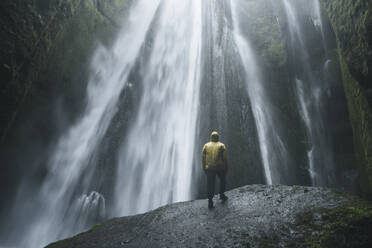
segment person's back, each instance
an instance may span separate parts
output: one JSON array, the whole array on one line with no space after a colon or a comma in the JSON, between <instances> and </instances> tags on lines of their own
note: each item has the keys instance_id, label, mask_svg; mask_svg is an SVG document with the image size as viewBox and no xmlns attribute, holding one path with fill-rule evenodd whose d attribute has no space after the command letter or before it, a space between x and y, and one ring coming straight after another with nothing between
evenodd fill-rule
<instances>
[{"instance_id":1,"label":"person's back","mask_svg":"<svg viewBox=\"0 0 372 248\"><path fill-rule=\"evenodd\" d=\"M204 146L203 150L205 154L205 165L204 169L208 170L209 169L214 169L219 170L224 169L223 167L225 166L224 161L224 156L226 149L225 145L219 141L215 142L211 141L204 145Z\"/></svg>"},{"instance_id":2,"label":"person's back","mask_svg":"<svg viewBox=\"0 0 372 248\"><path fill-rule=\"evenodd\" d=\"M209 204L209 208L213 208L213 201L215 181L215 177L218 176L220 180L220 199L226 202L227 198L224 193L225 189L226 182L227 164L226 147L223 143L219 142L219 134L216 132L212 132L211 137L211 141L205 144L202 151L202 159L203 169L207 176L207 187Z\"/></svg>"}]
</instances>

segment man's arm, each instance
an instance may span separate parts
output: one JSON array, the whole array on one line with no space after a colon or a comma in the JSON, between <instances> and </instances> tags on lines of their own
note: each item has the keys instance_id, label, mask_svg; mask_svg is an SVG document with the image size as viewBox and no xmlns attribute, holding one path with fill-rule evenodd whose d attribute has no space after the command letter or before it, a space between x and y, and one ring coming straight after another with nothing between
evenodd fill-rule
<instances>
[{"instance_id":1,"label":"man's arm","mask_svg":"<svg viewBox=\"0 0 372 248\"><path fill-rule=\"evenodd\" d=\"M204 146L202 150L202 168L205 172L206 170L206 147Z\"/></svg>"},{"instance_id":2,"label":"man's arm","mask_svg":"<svg viewBox=\"0 0 372 248\"><path fill-rule=\"evenodd\" d=\"M224 165L226 172L228 169L228 165L227 152L225 144L223 147L224 148L223 151L223 159Z\"/></svg>"}]
</instances>

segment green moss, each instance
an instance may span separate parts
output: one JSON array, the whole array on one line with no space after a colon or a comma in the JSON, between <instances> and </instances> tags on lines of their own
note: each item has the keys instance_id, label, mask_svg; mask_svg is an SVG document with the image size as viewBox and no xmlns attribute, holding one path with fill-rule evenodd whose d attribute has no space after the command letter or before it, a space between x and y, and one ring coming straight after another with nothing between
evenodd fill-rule
<instances>
[{"instance_id":1,"label":"green moss","mask_svg":"<svg viewBox=\"0 0 372 248\"><path fill-rule=\"evenodd\" d=\"M280 31L281 29L271 8L268 8L268 3L264 3L250 2L250 7L247 11L247 27L249 27L250 36L252 40L252 45L254 45L256 50L266 66L279 69L285 67L287 62L287 54L285 44Z\"/></svg>"},{"instance_id":2,"label":"green moss","mask_svg":"<svg viewBox=\"0 0 372 248\"><path fill-rule=\"evenodd\" d=\"M327 245L328 247L333 244L337 244L342 237L349 236L349 239L354 239L349 242L357 244L359 242L367 243L371 244L372 240L371 237L361 237L362 230L368 229L371 230L372 226L372 208L365 206L351 206L347 207L342 207L334 209L327 211L323 218L325 220L329 222L329 224L324 226L325 230L320 237L321 243Z\"/></svg>"},{"instance_id":3,"label":"green moss","mask_svg":"<svg viewBox=\"0 0 372 248\"><path fill-rule=\"evenodd\" d=\"M66 244L65 248L66 247L68 247L69 242L75 238L83 235L87 233L95 231L99 228L102 227L102 224L99 223L99 224L94 225L91 229L86 232L81 233L72 238L70 238L62 240L52 243L45 247L45 248L62 247L63 247L63 244Z\"/></svg>"},{"instance_id":4,"label":"green moss","mask_svg":"<svg viewBox=\"0 0 372 248\"><path fill-rule=\"evenodd\" d=\"M61 245L64 246L62 245L66 243L66 244L72 239L65 239L63 240L62 240L52 243L45 247L46 248L61 247Z\"/></svg>"},{"instance_id":5,"label":"green moss","mask_svg":"<svg viewBox=\"0 0 372 248\"><path fill-rule=\"evenodd\" d=\"M94 225L88 232L92 232L96 230L102 226L103 225L99 223L99 224Z\"/></svg>"},{"instance_id":6,"label":"green moss","mask_svg":"<svg viewBox=\"0 0 372 248\"><path fill-rule=\"evenodd\" d=\"M332 209L319 209L299 215L296 219L296 225L303 228L303 241L305 247L312 247L317 248L324 247L369 247L372 243L372 239L365 230L372 230L372 207L367 204L359 203L352 206L344 206Z\"/></svg>"},{"instance_id":7,"label":"green moss","mask_svg":"<svg viewBox=\"0 0 372 248\"><path fill-rule=\"evenodd\" d=\"M2 40L0 65L8 65L9 67L0 66L0 73L4 83L4 89L1 93L0 106L7 106L1 109L0 142L4 142L11 133L16 131L15 125L22 122L32 110L41 106L47 108L57 98L56 94L67 96L66 102L71 102L71 105L81 100L87 79L89 61L98 41L107 46L114 40L121 19L125 16L131 0L109 0L105 1L79 0L38 0L30 1L22 0L18 1L4 0L4 15L0 18L5 27L0 32Z\"/></svg>"},{"instance_id":8,"label":"green moss","mask_svg":"<svg viewBox=\"0 0 372 248\"><path fill-rule=\"evenodd\" d=\"M370 35L372 24L372 4L365 0L356 1L352 0L340 0L336 1L330 0L323 0L322 3L324 7L327 11L333 27L337 35L340 42L340 47L345 61L349 68L350 72L359 83L370 86L369 78L371 77L371 72L368 64L372 55L372 50L370 47Z\"/></svg>"},{"instance_id":9,"label":"green moss","mask_svg":"<svg viewBox=\"0 0 372 248\"><path fill-rule=\"evenodd\" d=\"M354 144L358 161L359 180L361 189L366 197L372 199L372 122L372 111L370 106L364 89L360 85L352 76L349 71L348 67L342 56L341 52L339 52L344 87L348 103L349 113L354 135Z\"/></svg>"},{"instance_id":10,"label":"green moss","mask_svg":"<svg viewBox=\"0 0 372 248\"><path fill-rule=\"evenodd\" d=\"M348 105L350 120L352 125L354 146L358 163L357 167L359 176L359 184L364 196L372 200L372 110L370 104L371 100L367 92L370 91L372 86L370 80L371 76L370 63L372 56L372 50L370 47L370 36L372 25L372 5L369 1L361 0L356 1L352 0L341 0L337 1L329 0L320 1L327 13L337 37L338 47L338 52L340 60L344 87Z\"/></svg>"}]
</instances>

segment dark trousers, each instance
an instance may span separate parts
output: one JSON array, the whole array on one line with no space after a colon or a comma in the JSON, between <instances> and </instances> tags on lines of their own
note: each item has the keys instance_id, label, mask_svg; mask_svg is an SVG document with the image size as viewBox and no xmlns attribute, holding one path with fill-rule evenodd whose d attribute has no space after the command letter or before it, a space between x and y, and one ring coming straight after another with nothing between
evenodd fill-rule
<instances>
[{"instance_id":1,"label":"dark trousers","mask_svg":"<svg viewBox=\"0 0 372 248\"><path fill-rule=\"evenodd\" d=\"M214 196L215 190L215 186L216 176L218 176L220 181L220 189L219 193L222 194L225 192L226 182L226 171L207 170L206 172L207 178L207 187L208 199L211 200Z\"/></svg>"}]
</instances>

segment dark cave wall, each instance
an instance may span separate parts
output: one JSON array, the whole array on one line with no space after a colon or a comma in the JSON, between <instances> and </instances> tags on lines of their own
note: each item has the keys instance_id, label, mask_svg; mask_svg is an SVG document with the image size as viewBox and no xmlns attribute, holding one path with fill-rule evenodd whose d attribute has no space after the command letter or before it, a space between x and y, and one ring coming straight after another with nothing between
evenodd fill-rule
<instances>
[{"instance_id":1,"label":"dark cave wall","mask_svg":"<svg viewBox=\"0 0 372 248\"><path fill-rule=\"evenodd\" d=\"M357 161L356 167L359 173L359 184L364 196L372 200L372 111L371 107L372 99L372 68L372 5L370 1L366 0L337 0L322 0L322 5L327 12L337 37L338 49L344 85L353 132L353 138Z\"/></svg>"},{"instance_id":2,"label":"dark cave wall","mask_svg":"<svg viewBox=\"0 0 372 248\"><path fill-rule=\"evenodd\" d=\"M0 33L2 39L0 44L1 62L0 70L1 80L1 122L0 131L2 144L13 125L17 122L17 117L21 107L25 102L29 98L40 96L42 89L47 86L36 85L35 82L39 77L42 71L47 65L47 58L53 42L65 23L73 17L81 1L53 1L49 2L41 1L2 1L0 8L1 13L0 22L2 27Z\"/></svg>"},{"instance_id":3,"label":"dark cave wall","mask_svg":"<svg viewBox=\"0 0 372 248\"><path fill-rule=\"evenodd\" d=\"M1 41L0 60L1 90L0 128L1 140L3 144L19 121L18 116L25 105L30 104L34 107L44 104L51 105L49 100L61 95L72 98L65 100L75 107L74 102L81 101L81 94L85 89L90 58L98 41L107 46L117 32L121 22L121 17L128 8L130 0L78 0L72 1L60 0L46 1L40 0L28 1L24 0L10 1L5 0L0 3L1 16L0 21L2 27L0 31Z\"/></svg>"}]
</instances>

